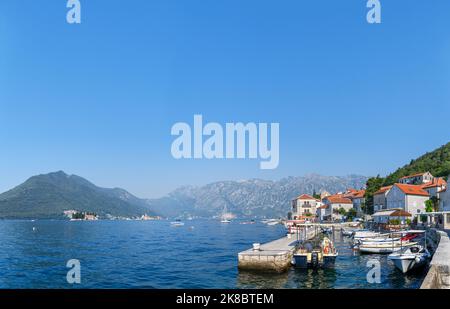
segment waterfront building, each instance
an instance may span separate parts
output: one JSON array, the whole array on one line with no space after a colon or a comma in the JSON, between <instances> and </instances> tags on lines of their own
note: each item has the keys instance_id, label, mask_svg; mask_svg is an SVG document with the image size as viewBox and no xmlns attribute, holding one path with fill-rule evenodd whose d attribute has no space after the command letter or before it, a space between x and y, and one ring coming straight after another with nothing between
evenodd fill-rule
<instances>
[{"instance_id":1,"label":"waterfront building","mask_svg":"<svg viewBox=\"0 0 450 309\"><path fill-rule=\"evenodd\" d=\"M295 221L296 220L302 219L306 217L311 217L315 218L316 214L316 208L320 206L320 201L313 197L307 194L302 194L292 201L292 217Z\"/></svg>"},{"instance_id":2,"label":"waterfront building","mask_svg":"<svg viewBox=\"0 0 450 309\"><path fill-rule=\"evenodd\" d=\"M326 219L325 216L326 218L326 213L327 205L323 205L325 204L322 205L318 207L317 206L317 210L316 214L318 218L320 221L324 221Z\"/></svg>"},{"instance_id":3,"label":"waterfront building","mask_svg":"<svg viewBox=\"0 0 450 309\"><path fill-rule=\"evenodd\" d=\"M429 193L423 189L418 185L411 185L407 184L395 183L389 191L386 196L387 209L402 209L408 212L413 216L416 216L425 212L425 203L430 197Z\"/></svg>"},{"instance_id":4,"label":"waterfront building","mask_svg":"<svg viewBox=\"0 0 450 309\"><path fill-rule=\"evenodd\" d=\"M326 191L322 191L320 195L320 199L322 200L328 196L332 195L330 193Z\"/></svg>"},{"instance_id":5,"label":"waterfront building","mask_svg":"<svg viewBox=\"0 0 450 309\"><path fill-rule=\"evenodd\" d=\"M440 195L440 210L445 211L450 211L450 189L447 188L446 190L441 192Z\"/></svg>"},{"instance_id":6,"label":"waterfront building","mask_svg":"<svg viewBox=\"0 0 450 309\"><path fill-rule=\"evenodd\" d=\"M90 213L85 213L84 216L84 220L98 220L98 216L96 214Z\"/></svg>"},{"instance_id":7,"label":"waterfront building","mask_svg":"<svg viewBox=\"0 0 450 309\"><path fill-rule=\"evenodd\" d=\"M360 216L363 214L363 210L362 207L365 203L365 190L358 190L354 192L353 192L351 196L349 197L353 204L353 207L356 211L358 216Z\"/></svg>"},{"instance_id":8,"label":"waterfront building","mask_svg":"<svg viewBox=\"0 0 450 309\"><path fill-rule=\"evenodd\" d=\"M373 199L374 211L376 212L378 211L387 209L387 205L386 196L392 187L393 186L384 186L374 193Z\"/></svg>"},{"instance_id":9,"label":"waterfront building","mask_svg":"<svg viewBox=\"0 0 450 309\"><path fill-rule=\"evenodd\" d=\"M339 214L339 210L342 208L346 211L348 211L353 208L353 204L351 200L348 198L343 197L341 194L336 194L338 195L334 195L326 197L323 201L323 202L327 207L325 213L325 220L338 220L342 219L343 216Z\"/></svg>"},{"instance_id":10,"label":"waterfront building","mask_svg":"<svg viewBox=\"0 0 450 309\"><path fill-rule=\"evenodd\" d=\"M447 186L447 182L441 177L438 178L434 178L433 181L432 181L421 186L422 188L423 189L429 193L430 197L435 197L440 200L440 194L446 190Z\"/></svg>"},{"instance_id":11,"label":"waterfront building","mask_svg":"<svg viewBox=\"0 0 450 309\"><path fill-rule=\"evenodd\" d=\"M399 183L404 184L410 184L419 185L431 182L434 178L432 174L429 172L424 172L422 173L418 173L411 175L405 176L399 179Z\"/></svg>"}]
</instances>

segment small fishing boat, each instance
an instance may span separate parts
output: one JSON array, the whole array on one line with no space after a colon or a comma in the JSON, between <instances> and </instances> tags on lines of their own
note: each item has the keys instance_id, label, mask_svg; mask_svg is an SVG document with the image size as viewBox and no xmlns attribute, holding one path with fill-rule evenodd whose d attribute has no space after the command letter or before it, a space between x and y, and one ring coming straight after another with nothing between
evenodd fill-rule
<instances>
[{"instance_id":1,"label":"small fishing boat","mask_svg":"<svg viewBox=\"0 0 450 309\"><path fill-rule=\"evenodd\" d=\"M398 237L390 238L392 237L381 237L377 238L365 238L355 239L354 242L357 243L371 243L369 242L377 243L392 242L398 241L402 240Z\"/></svg>"},{"instance_id":2,"label":"small fishing boat","mask_svg":"<svg viewBox=\"0 0 450 309\"><path fill-rule=\"evenodd\" d=\"M272 226L277 225L282 223L281 220L277 219L266 219L268 220L263 220L262 222L270 226Z\"/></svg>"},{"instance_id":3,"label":"small fishing boat","mask_svg":"<svg viewBox=\"0 0 450 309\"><path fill-rule=\"evenodd\" d=\"M227 211L227 209L226 204L223 209L221 217L221 221L220 222L224 224L228 224L232 222L231 221L230 219L234 216L232 214Z\"/></svg>"},{"instance_id":4,"label":"small fishing boat","mask_svg":"<svg viewBox=\"0 0 450 309\"><path fill-rule=\"evenodd\" d=\"M307 242L303 244L295 251L293 260L295 267L300 268L329 268L334 267L336 258L337 258L338 254L332 242L328 237L324 237L320 245L316 243L312 242Z\"/></svg>"},{"instance_id":5,"label":"small fishing boat","mask_svg":"<svg viewBox=\"0 0 450 309\"><path fill-rule=\"evenodd\" d=\"M252 221L246 221L239 223L242 225L246 225L255 224L256 223L255 220L250 220Z\"/></svg>"},{"instance_id":6,"label":"small fishing boat","mask_svg":"<svg viewBox=\"0 0 450 309\"><path fill-rule=\"evenodd\" d=\"M185 224L179 220L175 220L177 221L174 221L170 223L172 227L177 227L184 226Z\"/></svg>"},{"instance_id":7,"label":"small fishing boat","mask_svg":"<svg viewBox=\"0 0 450 309\"><path fill-rule=\"evenodd\" d=\"M341 231L341 233L343 236L350 237L353 235L354 231L353 229L346 229L342 228Z\"/></svg>"},{"instance_id":8,"label":"small fishing boat","mask_svg":"<svg viewBox=\"0 0 450 309\"><path fill-rule=\"evenodd\" d=\"M396 252L401 250L405 248L413 246L418 244L415 242L405 242L401 244L392 243L376 244L370 244L364 245L366 244L359 245L358 250L362 253L373 253L384 254Z\"/></svg>"},{"instance_id":9,"label":"small fishing boat","mask_svg":"<svg viewBox=\"0 0 450 309\"><path fill-rule=\"evenodd\" d=\"M322 227L321 230L322 233L325 234L332 234L332 228Z\"/></svg>"},{"instance_id":10,"label":"small fishing boat","mask_svg":"<svg viewBox=\"0 0 450 309\"><path fill-rule=\"evenodd\" d=\"M386 236L386 237L390 235L388 234L382 234L379 232L375 232L367 230L362 230L360 231L355 231L355 233L353 235L353 239L373 238L376 238Z\"/></svg>"},{"instance_id":11,"label":"small fishing boat","mask_svg":"<svg viewBox=\"0 0 450 309\"><path fill-rule=\"evenodd\" d=\"M393 237L394 235L393 234L388 237L363 238L355 239L354 241L354 245L364 245L389 244L394 245L392 244L397 244L401 245L402 242L406 242L410 241L418 236L418 234L408 234L402 237Z\"/></svg>"},{"instance_id":12,"label":"small fishing boat","mask_svg":"<svg viewBox=\"0 0 450 309\"><path fill-rule=\"evenodd\" d=\"M431 257L431 255L428 250L424 247L420 245L414 245L397 252L393 253L388 256L388 259L392 261L397 268L404 273L406 273L410 271L421 267L427 264Z\"/></svg>"}]
</instances>

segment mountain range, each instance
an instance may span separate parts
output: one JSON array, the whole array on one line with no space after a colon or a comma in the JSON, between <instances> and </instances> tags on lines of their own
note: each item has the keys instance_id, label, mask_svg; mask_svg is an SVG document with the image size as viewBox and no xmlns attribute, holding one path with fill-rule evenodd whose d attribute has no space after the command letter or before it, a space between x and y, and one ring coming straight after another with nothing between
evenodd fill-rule
<instances>
[{"instance_id":1,"label":"mountain range","mask_svg":"<svg viewBox=\"0 0 450 309\"><path fill-rule=\"evenodd\" d=\"M366 200L370 201L368 193L376 191L381 185L394 183L399 177L413 173L429 171L435 176L448 176L450 172L450 142L417 158L384 178L377 177L369 179L365 176L351 175L341 177L312 174L300 177L289 177L276 181L254 179L239 181L221 181L202 186L187 186L179 188L162 198L156 199L141 199L123 189L117 188L110 189L98 187L82 177L67 174L61 171L32 177L20 185L0 195L0 218L62 218L64 210L75 210L95 213L102 217L112 216L133 217L145 214L179 218L192 216L207 217L219 216L225 209L239 217L285 217L290 208L290 201L300 194L327 191L331 193L343 191L348 188L358 189L367 185Z\"/></svg>"},{"instance_id":2,"label":"mountain range","mask_svg":"<svg viewBox=\"0 0 450 309\"><path fill-rule=\"evenodd\" d=\"M110 189L98 187L84 178L59 171L47 174L34 176L18 186L0 195L0 218L18 219L23 218L63 218L64 210L75 210L95 213L102 217L113 216L134 217L146 214L167 217L211 217L220 215L225 207L230 212L239 217L274 217L285 216L290 208L290 201L301 193L309 193L325 191L332 192L342 191L348 188L361 188L365 183L368 177L355 175L341 177L312 174L301 177L290 177L275 181L256 179L237 181L221 181L198 187L188 186L182 187L162 198L156 199L142 199L135 196L123 189L117 188Z\"/></svg>"},{"instance_id":3,"label":"mountain range","mask_svg":"<svg viewBox=\"0 0 450 309\"><path fill-rule=\"evenodd\" d=\"M272 181L257 179L238 181L221 181L198 187L187 186L178 189L162 199L146 200L151 209L166 216L184 216L195 215L209 217L218 215L225 209L239 217L285 217L290 209L292 199L303 193L309 193L325 191L334 192L344 191L348 188L362 188L368 179L364 176L352 175L342 177L311 174L301 177L289 177L276 181Z\"/></svg>"}]
</instances>

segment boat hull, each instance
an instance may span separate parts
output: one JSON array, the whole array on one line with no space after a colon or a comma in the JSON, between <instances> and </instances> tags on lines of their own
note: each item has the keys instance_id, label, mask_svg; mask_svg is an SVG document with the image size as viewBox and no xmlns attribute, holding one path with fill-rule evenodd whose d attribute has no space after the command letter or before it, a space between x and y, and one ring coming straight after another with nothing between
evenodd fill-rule
<instances>
[{"instance_id":1,"label":"boat hull","mask_svg":"<svg viewBox=\"0 0 450 309\"><path fill-rule=\"evenodd\" d=\"M294 254L294 264L296 268L334 268L337 255L329 255L317 256L317 260L315 262L315 257L310 253L306 254Z\"/></svg>"},{"instance_id":2,"label":"boat hull","mask_svg":"<svg viewBox=\"0 0 450 309\"><path fill-rule=\"evenodd\" d=\"M401 250L408 247L415 245L416 243L405 243L401 245L403 246L382 245L376 245L370 246L360 245L358 250L362 253L378 253L382 254L393 253Z\"/></svg>"},{"instance_id":3,"label":"boat hull","mask_svg":"<svg viewBox=\"0 0 450 309\"><path fill-rule=\"evenodd\" d=\"M391 260L394 264L402 273L406 273L415 269L417 269L426 265L428 260L428 256L424 255L423 256L409 255L396 255L394 256L389 256L389 260Z\"/></svg>"}]
</instances>

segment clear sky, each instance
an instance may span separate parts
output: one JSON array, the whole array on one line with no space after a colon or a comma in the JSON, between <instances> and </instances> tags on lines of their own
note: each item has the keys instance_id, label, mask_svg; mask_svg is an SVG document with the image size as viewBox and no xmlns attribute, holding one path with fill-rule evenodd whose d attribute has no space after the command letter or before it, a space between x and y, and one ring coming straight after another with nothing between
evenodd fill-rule
<instances>
[{"instance_id":1,"label":"clear sky","mask_svg":"<svg viewBox=\"0 0 450 309\"><path fill-rule=\"evenodd\" d=\"M450 0L382 0L382 23L374 26L366 22L366 0L329 1L271 0L124 0L118 1L82 0L82 24L73 26L66 22L66 0L40 0L36 1L0 0L0 192L5 191L36 174L60 170L85 177L100 186L124 188L141 197L158 197L181 185L197 185L219 180L255 178L274 179L313 172L328 175L362 174L367 175L385 174L414 158L449 141L450 89ZM171 125L179 121L192 122L196 113L203 115L205 121L226 122L280 122L280 166L275 170L263 171L259 169L259 160L174 160L169 151L173 138L170 134Z\"/></svg>"}]
</instances>

